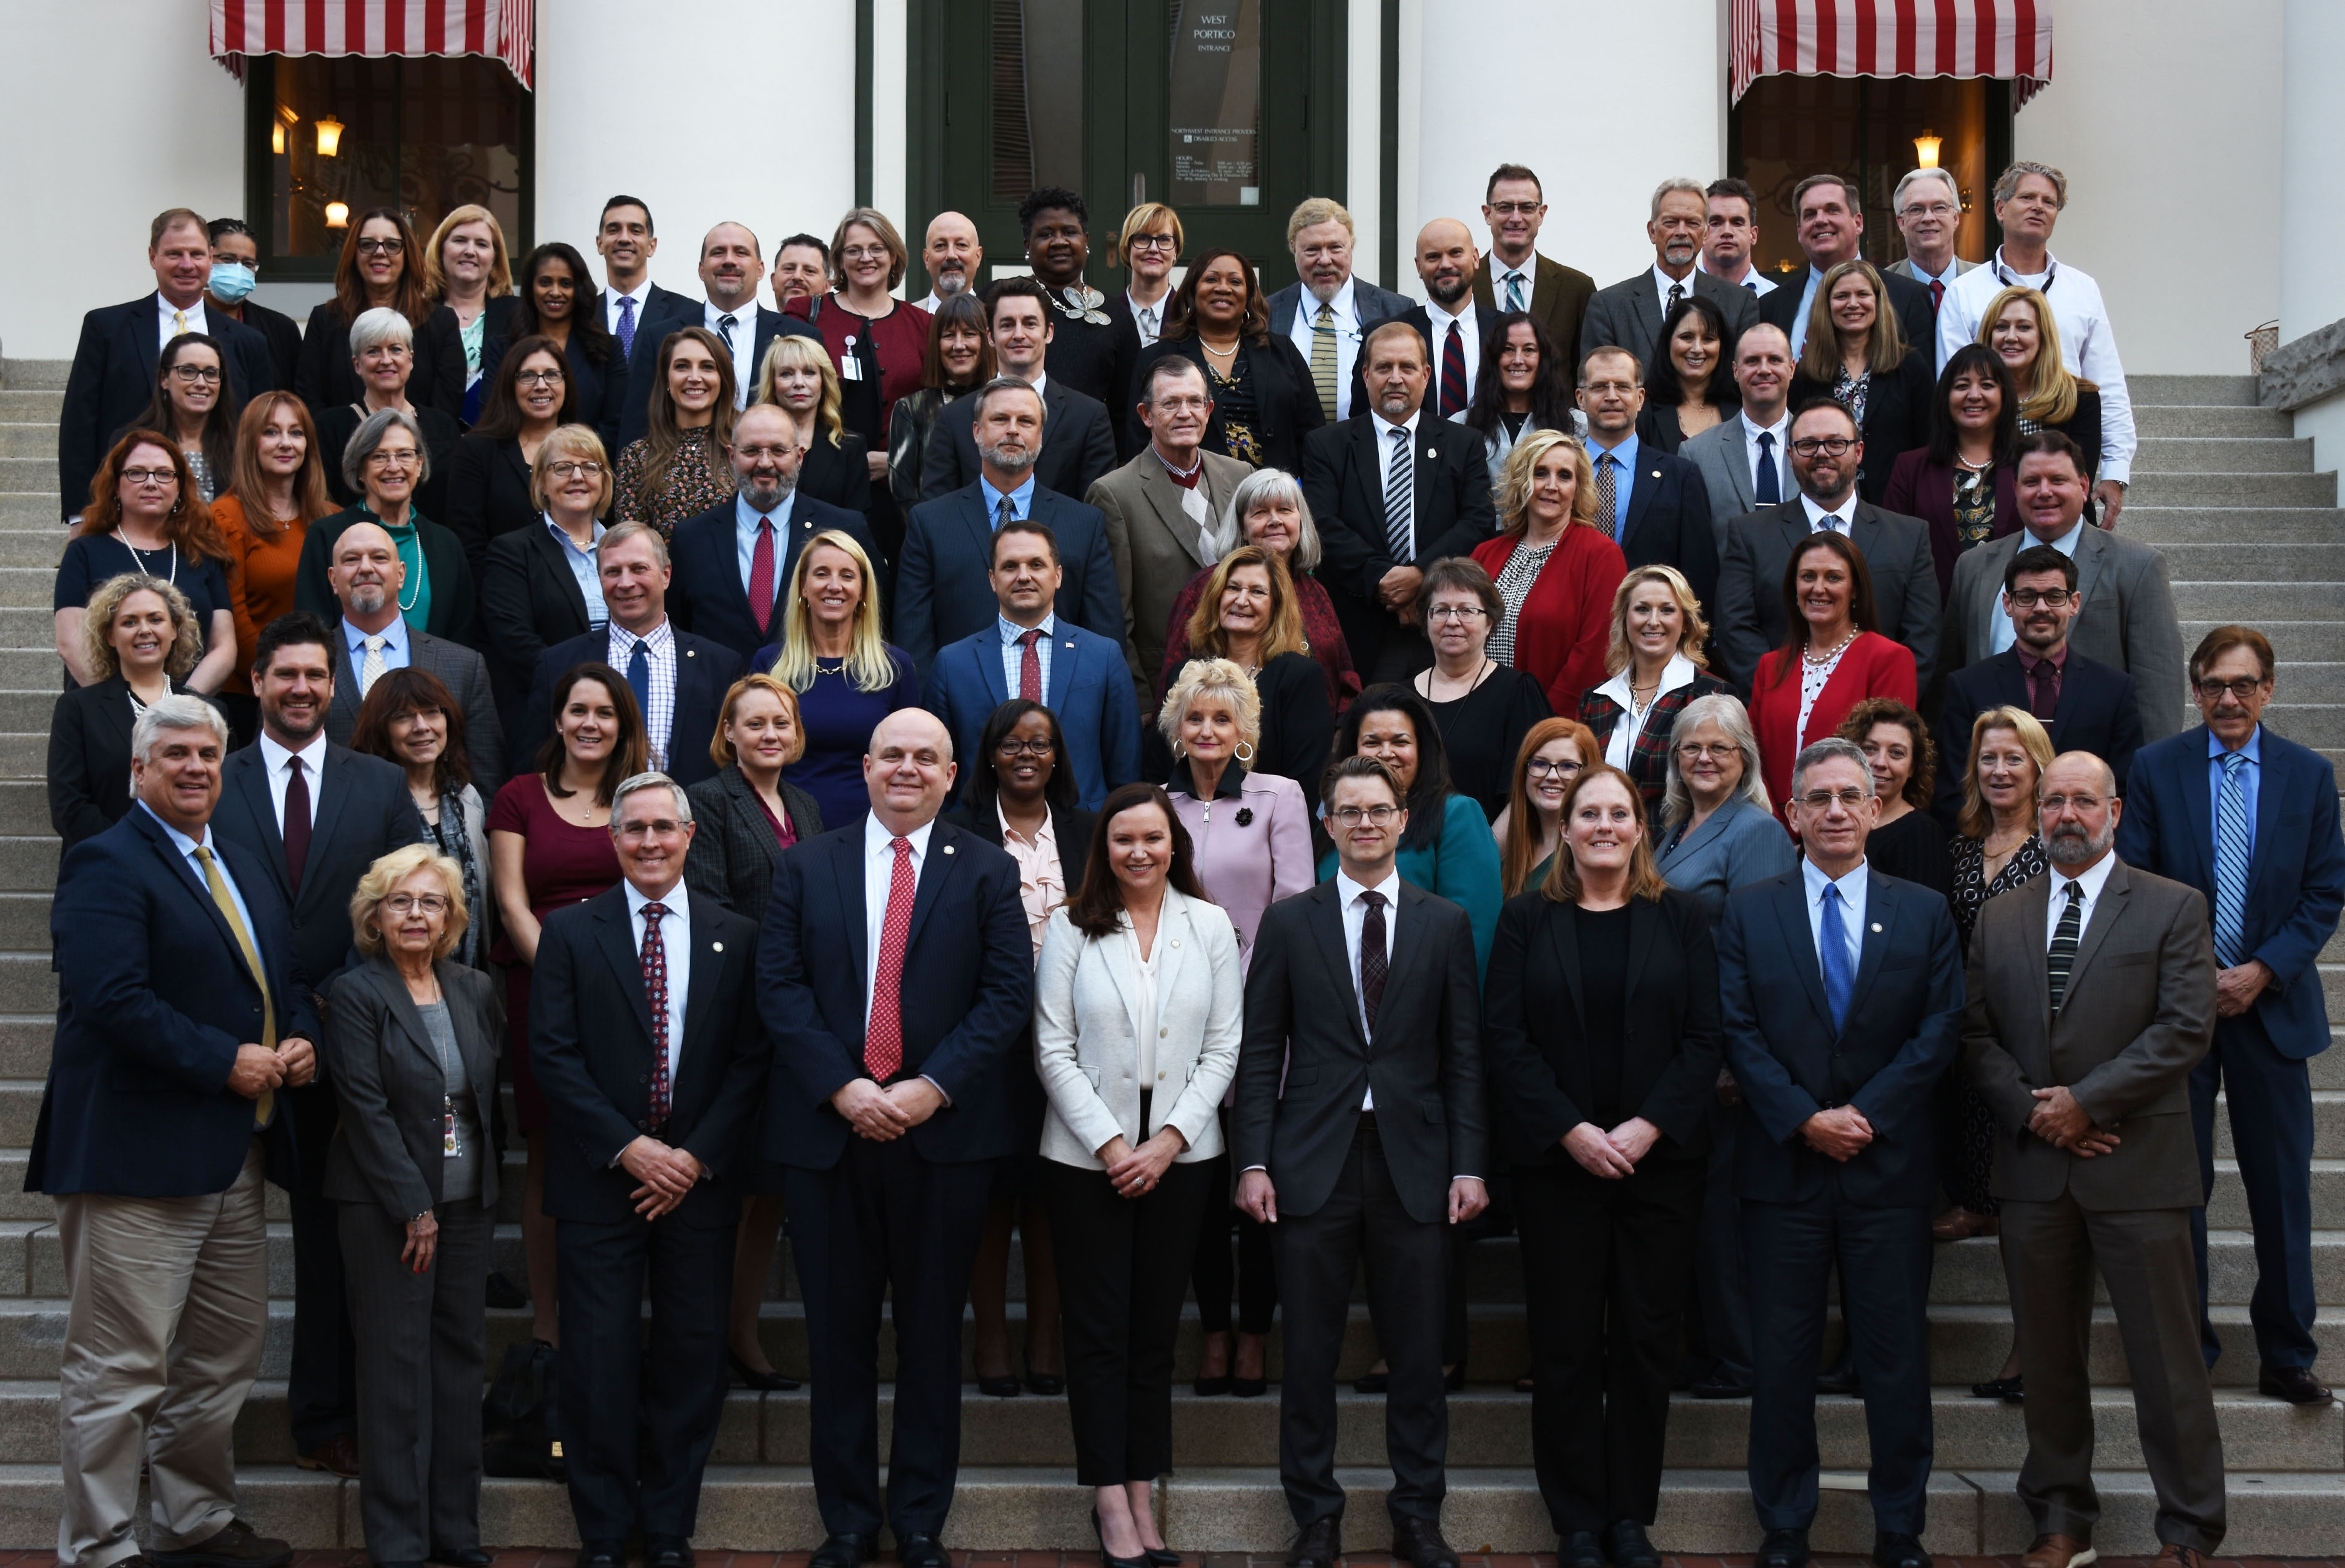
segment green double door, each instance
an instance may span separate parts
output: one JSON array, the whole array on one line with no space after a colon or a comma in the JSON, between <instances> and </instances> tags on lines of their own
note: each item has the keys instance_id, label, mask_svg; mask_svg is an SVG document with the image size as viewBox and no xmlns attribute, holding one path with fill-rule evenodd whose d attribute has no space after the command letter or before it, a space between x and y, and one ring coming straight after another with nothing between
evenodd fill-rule
<instances>
[{"instance_id":1,"label":"green double door","mask_svg":"<svg viewBox=\"0 0 2345 1568\"><path fill-rule=\"evenodd\" d=\"M1091 216L1093 286L1112 291L1124 278L1108 263L1124 214L1139 200L1165 201L1182 217L1187 258L1213 246L1238 248L1255 262L1270 289L1294 279L1284 225L1293 207L1309 194L1342 196L1342 0L912 0L909 135L911 222L947 208L967 213L980 228L989 268L1024 267L1017 205L1034 187L1061 185L1082 193ZM907 292L916 297L928 287L917 268Z\"/></svg>"}]
</instances>

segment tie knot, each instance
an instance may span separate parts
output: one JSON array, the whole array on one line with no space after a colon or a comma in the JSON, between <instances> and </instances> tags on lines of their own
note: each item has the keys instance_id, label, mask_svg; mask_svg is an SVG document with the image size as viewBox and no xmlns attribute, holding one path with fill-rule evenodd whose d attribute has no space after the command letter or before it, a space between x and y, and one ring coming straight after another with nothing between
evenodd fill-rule
<instances>
[{"instance_id":1,"label":"tie knot","mask_svg":"<svg viewBox=\"0 0 2345 1568\"><path fill-rule=\"evenodd\" d=\"M670 911L661 903L655 901L644 905L643 914L647 924L655 924Z\"/></svg>"},{"instance_id":2,"label":"tie knot","mask_svg":"<svg viewBox=\"0 0 2345 1568\"><path fill-rule=\"evenodd\" d=\"M1043 635L1041 628L1027 629L1016 640L1020 647L1032 648Z\"/></svg>"},{"instance_id":3,"label":"tie knot","mask_svg":"<svg viewBox=\"0 0 2345 1568\"><path fill-rule=\"evenodd\" d=\"M1761 431L1757 439L1762 454L1770 450L1774 441L1774 437L1772 431Z\"/></svg>"},{"instance_id":4,"label":"tie knot","mask_svg":"<svg viewBox=\"0 0 2345 1568\"><path fill-rule=\"evenodd\" d=\"M896 836L891 839L891 845L896 859L902 861L909 858L912 847L909 836Z\"/></svg>"},{"instance_id":5,"label":"tie knot","mask_svg":"<svg viewBox=\"0 0 2345 1568\"><path fill-rule=\"evenodd\" d=\"M208 866L213 859L212 852L208 845L199 844L194 847L193 854L199 862Z\"/></svg>"},{"instance_id":6,"label":"tie knot","mask_svg":"<svg viewBox=\"0 0 2345 1568\"><path fill-rule=\"evenodd\" d=\"M1387 902L1386 895L1378 890L1365 890L1360 896L1360 901L1371 909L1381 909Z\"/></svg>"},{"instance_id":7,"label":"tie knot","mask_svg":"<svg viewBox=\"0 0 2345 1568\"><path fill-rule=\"evenodd\" d=\"M2225 754L2220 764L2227 779L2237 777L2246 765L2249 760L2244 752L2232 752Z\"/></svg>"},{"instance_id":8,"label":"tie knot","mask_svg":"<svg viewBox=\"0 0 2345 1568\"><path fill-rule=\"evenodd\" d=\"M298 775L303 771L303 758L296 754L289 755L287 764L289 771L292 774Z\"/></svg>"},{"instance_id":9,"label":"tie knot","mask_svg":"<svg viewBox=\"0 0 2345 1568\"><path fill-rule=\"evenodd\" d=\"M719 325L724 328L730 329L736 324L736 317L732 314L726 314L719 317Z\"/></svg>"},{"instance_id":10,"label":"tie knot","mask_svg":"<svg viewBox=\"0 0 2345 1568\"><path fill-rule=\"evenodd\" d=\"M2070 879L2065 883L2064 890L2068 904L2073 906L2082 903L2083 895L2080 881Z\"/></svg>"},{"instance_id":11,"label":"tie knot","mask_svg":"<svg viewBox=\"0 0 2345 1568\"><path fill-rule=\"evenodd\" d=\"M1842 895L1836 883L1828 883L1823 894L1823 901L1827 905L1837 905L1842 901Z\"/></svg>"},{"instance_id":12,"label":"tie knot","mask_svg":"<svg viewBox=\"0 0 2345 1568\"><path fill-rule=\"evenodd\" d=\"M362 638L363 645L369 652L381 652L387 644L388 637L382 634L369 634Z\"/></svg>"},{"instance_id":13,"label":"tie knot","mask_svg":"<svg viewBox=\"0 0 2345 1568\"><path fill-rule=\"evenodd\" d=\"M1315 326L1328 326L1333 324L1332 304L1328 302L1321 302L1315 319Z\"/></svg>"}]
</instances>

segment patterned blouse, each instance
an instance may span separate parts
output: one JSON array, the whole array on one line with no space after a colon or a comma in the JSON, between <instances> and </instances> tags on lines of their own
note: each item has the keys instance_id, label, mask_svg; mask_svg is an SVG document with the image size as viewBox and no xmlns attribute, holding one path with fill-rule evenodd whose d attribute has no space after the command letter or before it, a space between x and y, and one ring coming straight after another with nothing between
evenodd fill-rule
<instances>
[{"instance_id":1,"label":"patterned blouse","mask_svg":"<svg viewBox=\"0 0 2345 1568\"><path fill-rule=\"evenodd\" d=\"M1958 552L1988 541L1995 524L1996 489L1992 480L1993 469L1974 470L1956 464L1953 502Z\"/></svg>"},{"instance_id":2,"label":"patterned blouse","mask_svg":"<svg viewBox=\"0 0 2345 1568\"><path fill-rule=\"evenodd\" d=\"M1493 662L1513 667L1515 640L1519 614L1524 602L1560 538L1536 548L1525 542L1514 550L1499 572L1495 584L1506 606L1499 623L1491 629L1486 642L1485 653Z\"/></svg>"},{"instance_id":3,"label":"patterned blouse","mask_svg":"<svg viewBox=\"0 0 2345 1568\"><path fill-rule=\"evenodd\" d=\"M736 489L729 481L720 481L710 473L705 458L711 427L702 426L682 430L676 453L670 466L665 488L646 507L639 497L649 460L649 438L640 438L626 444L619 456L616 471L616 521L647 521L666 540L677 523L732 499Z\"/></svg>"},{"instance_id":4,"label":"patterned blouse","mask_svg":"<svg viewBox=\"0 0 2345 1568\"><path fill-rule=\"evenodd\" d=\"M1869 368L1852 376L1843 363L1835 379L1832 392L1833 399L1846 408L1861 430L1863 426L1868 400L1872 373Z\"/></svg>"},{"instance_id":5,"label":"patterned blouse","mask_svg":"<svg viewBox=\"0 0 2345 1568\"><path fill-rule=\"evenodd\" d=\"M1259 469L1267 459L1253 422L1256 413L1253 387L1248 375L1250 366L1248 348L1242 338L1228 378L1224 378L1206 360L1205 369L1215 411L1223 427L1224 454Z\"/></svg>"},{"instance_id":6,"label":"patterned blouse","mask_svg":"<svg viewBox=\"0 0 2345 1568\"><path fill-rule=\"evenodd\" d=\"M1962 945L1965 950L1984 903L2049 873L2049 860L2038 835L2031 835L1990 882L1985 878L1985 839L1964 835L1954 837L1948 847L1954 868L1951 902Z\"/></svg>"}]
</instances>

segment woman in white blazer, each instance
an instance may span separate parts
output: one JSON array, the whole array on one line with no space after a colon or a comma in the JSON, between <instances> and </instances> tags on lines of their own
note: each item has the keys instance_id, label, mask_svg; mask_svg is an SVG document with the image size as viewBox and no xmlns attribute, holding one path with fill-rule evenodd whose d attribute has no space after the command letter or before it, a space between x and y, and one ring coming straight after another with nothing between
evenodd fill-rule
<instances>
[{"instance_id":1,"label":"woman in white blazer","mask_svg":"<svg viewBox=\"0 0 2345 1568\"><path fill-rule=\"evenodd\" d=\"M1059 1254L1065 1362L1080 1482L1095 1490L1094 1522L1107 1568L1173 1563L1156 1525L1152 1484L1171 1464L1171 1399L1174 1349L1192 1252L1212 1190L1213 1159L1223 1151L1216 1108L1233 1077L1244 1017L1239 946L1229 916L1205 897L1193 869L1191 841L1161 787L1135 783L1112 791L1099 812L1081 886L1050 919L1037 971L1036 1065L1050 1105L1042 1136L1046 1193Z\"/></svg>"}]
</instances>

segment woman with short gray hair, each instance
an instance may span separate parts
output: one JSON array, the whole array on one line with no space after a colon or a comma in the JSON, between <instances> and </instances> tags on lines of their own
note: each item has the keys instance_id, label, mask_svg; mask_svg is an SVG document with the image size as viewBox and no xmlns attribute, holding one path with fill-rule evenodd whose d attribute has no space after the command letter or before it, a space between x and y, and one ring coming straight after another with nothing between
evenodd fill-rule
<instances>
[{"instance_id":1,"label":"woman with short gray hair","mask_svg":"<svg viewBox=\"0 0 2345 1568\"><path fill-rule=\"evenodd\" d=\"M1309 653L1325 674L1331 713L1338 718L1362 687L1329 592L1312 574L1324 557L1321 538L1297 479L1286 470L1265 467L1247 476L1237 484L1216 528L1213 541L1218 559L1244 544L1257 545L1284 561L1293 585ZM1168 691L1183 667L1196 656L1187 630L1215 568L1210 566L1196 574L1175 599L1168 622L1165 656L1155 685L1160 693Z\"/></svg>"},{"instance_id":2,"label":"woman with short gray hair","mask_svg":"<svg viewBox=\"0 0 2345 1568\"><path fill-rule=\"evenodd\" d=\"M361 394L349 402L329 405L315 410L320 446L329 492L336 502L346 507L360 501L364 488L345 472L343 459L357 430L371 415L390 409L412 418L428 459L431 477L417 482L416 504L429 515L438 515L444 508L445 467L461 432L454 418L442 410L419 407L407 396L415 364L413 329L404 315L393 309L380 307L362 311L350 330L350 364Z\"/></svg>"},{"instance_id":3,"label":"woman with short gray hair","mask_svg":"<svg viewBox=\"0 0 2345 1568\"><path fill-rule=\"evenodd\" d=\"M408 625L431 636L469 644L477 636L473 578L457 535L419 511L416 497L434 470L417 416L388 407L369 413L350 437L340 457L343 478L361 499L341 511L311 523L304 540L296 575L296 608L316 614L333 626L345 618L330 573L342 533L356 524L372 524L391 536L399 567L381 587Z\"/></svg>"}]
</instances>

